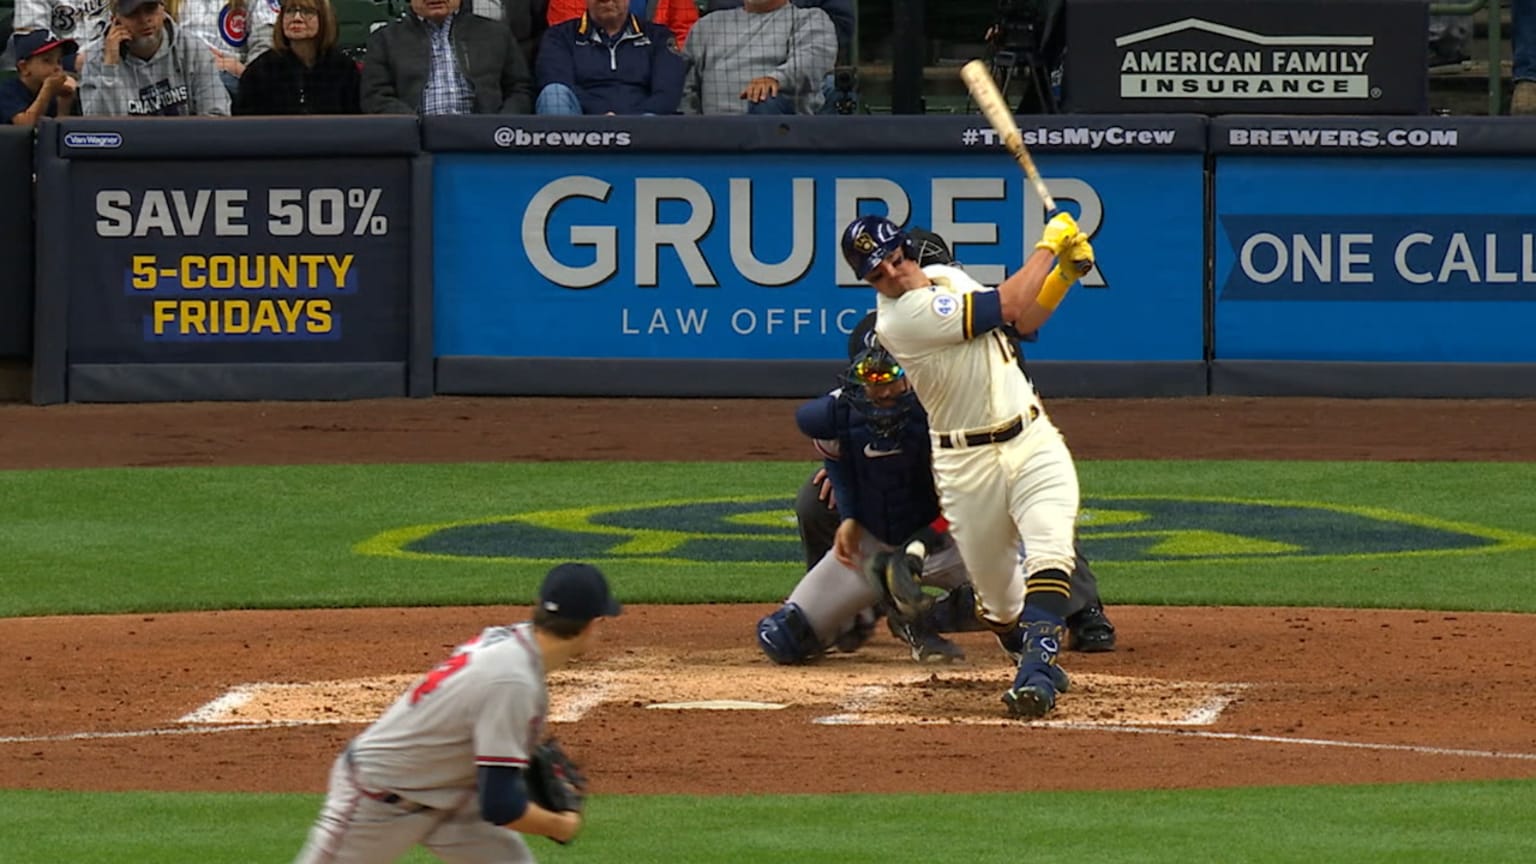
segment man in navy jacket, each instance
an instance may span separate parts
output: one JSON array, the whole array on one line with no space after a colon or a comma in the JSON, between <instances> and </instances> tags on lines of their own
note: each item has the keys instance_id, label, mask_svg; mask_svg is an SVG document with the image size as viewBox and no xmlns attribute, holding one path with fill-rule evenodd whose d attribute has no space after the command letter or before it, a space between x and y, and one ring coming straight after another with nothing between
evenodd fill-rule
<instances>
[{"instance_id":1,"label":"man in navy jacket","mask_svg":"<svg viewBox=\"0 0 1536 864\"><path fill-rule=\"evenodd\" d=\"M676 43L675 36L667 26L642 20L630 13L627 0L589 0L585 15L550 27L541 39L536 61L537 115L676 114L682 95L687 62Z\"/></svg>"}]
</instances>

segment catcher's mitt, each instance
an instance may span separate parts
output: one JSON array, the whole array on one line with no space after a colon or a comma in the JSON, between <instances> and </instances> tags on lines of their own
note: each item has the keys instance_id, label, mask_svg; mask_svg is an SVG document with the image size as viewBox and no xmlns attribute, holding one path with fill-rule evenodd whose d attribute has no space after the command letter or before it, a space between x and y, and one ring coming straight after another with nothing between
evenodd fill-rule
<instances>
[{"instance_id":1,"label":"catcher's mitt","mask_svg":"<svg viewBox=\"0 0 1536 864\"><path fill-rule=\"evenodd\" d=\"M551 738L537 746L531 755L525 778L530 800L547 809L557 812L573 811L581 812L584 807L587 779L555 739Z\"/></svg>"},{"instance_id":2,"label":"catcher's mitt","mask_svg":"<svg viewBox=\"0 0 1536 864\"><path fill-rule=\"evenodd\" d=\"M933 598L923 591L920 579L924 568L926 550L922 542L914 541L903 551L881 552L867 559L865 576L875 590L888 599L900 614L909 619L920 614L933 604Z\"/></svg>"}]
</instances>

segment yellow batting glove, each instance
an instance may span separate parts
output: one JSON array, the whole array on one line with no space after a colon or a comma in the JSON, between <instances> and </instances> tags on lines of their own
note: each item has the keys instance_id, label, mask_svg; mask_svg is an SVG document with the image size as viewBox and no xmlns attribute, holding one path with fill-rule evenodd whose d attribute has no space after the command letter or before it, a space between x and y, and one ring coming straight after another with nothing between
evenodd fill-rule
<instances>
[{"instance_id":1,"label":"yellow batting glove","mask_svg":"<svg viewBox=\"0 0 1536 864\"><path fill-rule=\"evenodd\" d=\"M1080 234L1068 241L1067 247L1058 258L1056 267L1046 276L1039 291L1036 302L1044 308L1055 311L1071 286L1094 267L1094 252L1086 237Z\"/></svg>"},{"instance_id":2,"label":"yellow batting glove","mask_svg":"<svg viewBox=\"0 0 1536 864\"><path fill-rule=\"evenodd\" d=\"M1075 282L1093 269L1095 262L1094 251L1086 236L1079 233L1059 255L1057 267L1063 272L1063 276Z\"/></svg>"},{"instance_id":3,"label":"yellow batting glove","mask_svg":"<svg viewBox=\"0 0 1536 864\"><path fill-rule=\"evenodd\" d=\"M1079 236L1079 231L1076 221L1068 214L1064 212L1053 217L1046 225L1041 240L1036 244L1036 248L1048 250L1059 257L1072 238Z\"/></svg>"}]
</instances>

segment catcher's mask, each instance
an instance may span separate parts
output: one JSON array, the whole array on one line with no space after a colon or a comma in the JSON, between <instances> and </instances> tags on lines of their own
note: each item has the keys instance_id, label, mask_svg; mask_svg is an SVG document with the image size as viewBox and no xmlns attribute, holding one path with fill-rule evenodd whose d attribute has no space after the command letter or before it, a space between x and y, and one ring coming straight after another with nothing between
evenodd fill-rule
<instances>
[{"instance_id":1,"label":"catcher's mask","mask_svg":"<svg viewBox=\"0 0 1536 864\"><path fill-rule=\"evenodd\" d=\"M881 439L894 440L899 438L908 415L916 404L916 396L911 390L904 370L896 359L877 342L859 353L845 373L842 392L844 397L864 416L872 431Z\"/></svg>"}]
</instances>

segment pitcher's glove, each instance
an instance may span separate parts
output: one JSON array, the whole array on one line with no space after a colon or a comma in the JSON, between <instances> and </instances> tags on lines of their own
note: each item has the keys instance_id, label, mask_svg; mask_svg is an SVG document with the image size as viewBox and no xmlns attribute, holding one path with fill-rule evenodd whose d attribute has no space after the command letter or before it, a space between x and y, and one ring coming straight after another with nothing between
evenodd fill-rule
<instances>
[{"instance_id":1,"label":"pitcher's glove","mask_svg":"<svg viewBox=\"0 0 1536 864\"><path fill-rule=\"evenodd\" d=\"M580 813L584 808L587 779L554 738L549 738L537 746L531 755L525 777L529 799L547 809L557 812L575 811Z\"/></svg>"},{"instance_id":2,"label":"pitcher's glove","mask_svg":"<svg viewBox=\"0 0 1536 864\"><path fill-rule=\"evenodd\" d=\"M888 599L902 616L910 619L924 612L933 602L933 598L923 591L920 580L925 566L926 548L922 542L914 540L905 549L892 552L882 551L867 559L865 576L875 590Z\"/></svg>"}]
</instances>

